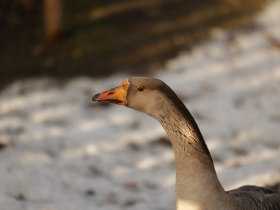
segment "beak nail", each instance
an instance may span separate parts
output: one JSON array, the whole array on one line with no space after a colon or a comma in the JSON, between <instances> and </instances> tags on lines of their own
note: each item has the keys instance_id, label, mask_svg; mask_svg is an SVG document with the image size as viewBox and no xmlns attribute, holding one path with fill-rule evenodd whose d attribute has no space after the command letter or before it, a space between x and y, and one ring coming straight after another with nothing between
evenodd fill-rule
<instances>
[{"instance_id":1,"label":"beak nail","mask_svg":"<svg viewBox=\"0 0 280 210\"><path fill-rule=\"evenodd\" d=\"M92 101L97 101L99 96L101 95L99 93L97 94L92 97Z\"/></svg>"}]
</instances>

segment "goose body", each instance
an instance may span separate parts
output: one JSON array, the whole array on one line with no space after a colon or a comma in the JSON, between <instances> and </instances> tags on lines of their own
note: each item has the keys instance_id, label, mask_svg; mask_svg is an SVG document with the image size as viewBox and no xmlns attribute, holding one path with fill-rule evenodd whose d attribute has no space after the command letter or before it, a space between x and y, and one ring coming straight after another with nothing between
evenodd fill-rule
<instances>
[{"instance_id":1,"label":"goose body","mask_svg":"<svg viewBox=\"0 0 280 210\"><path fill-rule=\"evenodd\" d=\"M145 113L156 119L162 125L171 141L175 156L176 172L176 209L179 210L280 210L280 194L264 188L255 186L245 186L229 191L225 191L218 179L212 158L198 126L190 113L183 103L169 86L160 80L152 78L134 77L123 81L122 85L116 88L97 94L93 98L94 101L107 102L126 106Z\"/></svg>"}]
</instances>

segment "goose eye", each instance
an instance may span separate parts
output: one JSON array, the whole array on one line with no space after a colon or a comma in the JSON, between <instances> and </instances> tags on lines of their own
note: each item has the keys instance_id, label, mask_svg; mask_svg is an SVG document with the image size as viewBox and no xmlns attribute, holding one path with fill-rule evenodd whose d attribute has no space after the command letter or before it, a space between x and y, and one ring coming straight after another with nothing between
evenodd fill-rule
<instances>
[{"instance_id":1,"label":"goose eye","mask_svg":"<svg viewBox=\"0 0 280 210\"><path fill-rule=\"evenodd\" d=\"M143 92L144 91L144 87L140 87L142 86L138 87L138 89L136 89L140 92Z\"/></svg>"}]
</instances>

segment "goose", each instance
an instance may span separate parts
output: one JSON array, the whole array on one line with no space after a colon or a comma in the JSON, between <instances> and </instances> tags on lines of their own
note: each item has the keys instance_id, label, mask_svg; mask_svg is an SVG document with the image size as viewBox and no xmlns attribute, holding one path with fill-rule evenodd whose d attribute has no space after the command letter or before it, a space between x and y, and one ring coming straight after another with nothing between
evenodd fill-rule
<instances>
[{"instance_id":1,"label":"goose","mask_svg":"<svg viewBox=\"0 0 280 210\"><path fill-rule=\"evenodd\" d=\"M123 81L120 86L93 96L92 101L104 102L126 106L149 115L157 120L162 126L170 139L175 156L176 182L176 209L179 210L280 210L280 194L266 188L248 185L229 191L225 191L217 176L212 158L199 128L191 114L180 99L169 86L159 79L143 77L133 77Z\"/></svg>"}]
</instances>

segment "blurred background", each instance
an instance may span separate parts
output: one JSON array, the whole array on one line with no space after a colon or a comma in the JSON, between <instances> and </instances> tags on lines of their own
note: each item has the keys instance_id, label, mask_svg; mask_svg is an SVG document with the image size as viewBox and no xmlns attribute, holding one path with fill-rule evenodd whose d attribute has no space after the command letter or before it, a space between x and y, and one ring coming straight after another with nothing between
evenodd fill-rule
<instances>
[{"instance_id":1,"label":"blurred background","mask_svg":"<svg viewBox=\"0 0 280 210\"><path fill-rule=\"evenodd\" d=\"M145 115L125 107L100 104L91 101L93 94L118 86L126 78L135 75L146 75L162 79L177 93L193 115L201 130L213 158L219 179L227 190L247 184L265 186L280 192L280 58L280 0L99 0L0 0L0 192L0 210L125 210L169 210L175 208L175 171L173 151L165 132L157 122Z\"/></svg>"},{"instance_id":2,"label":"blurred background","mask_svg":"<svg viewBox=\"0 0 280 210\"><path fill-rule=\"evenodd\" d=\"M253 27L252 18L266 4L266 0L199 0L195 1L175 0L123 0L115 1L107 0L103 1L47 0L38 1L34 0L0 0L0 43L1 47L0 54L0 64L1 84L18 79L37 76L51 76L57 78L67 78L77 76L86 75L94 77L107 75L114 72L144 73L156 71L163 67L166 60L175 56L182 50L187 50L196 43L206 39L213 28L223 28L229 30L245 27Z\"/></svg>"}]
</instances>

